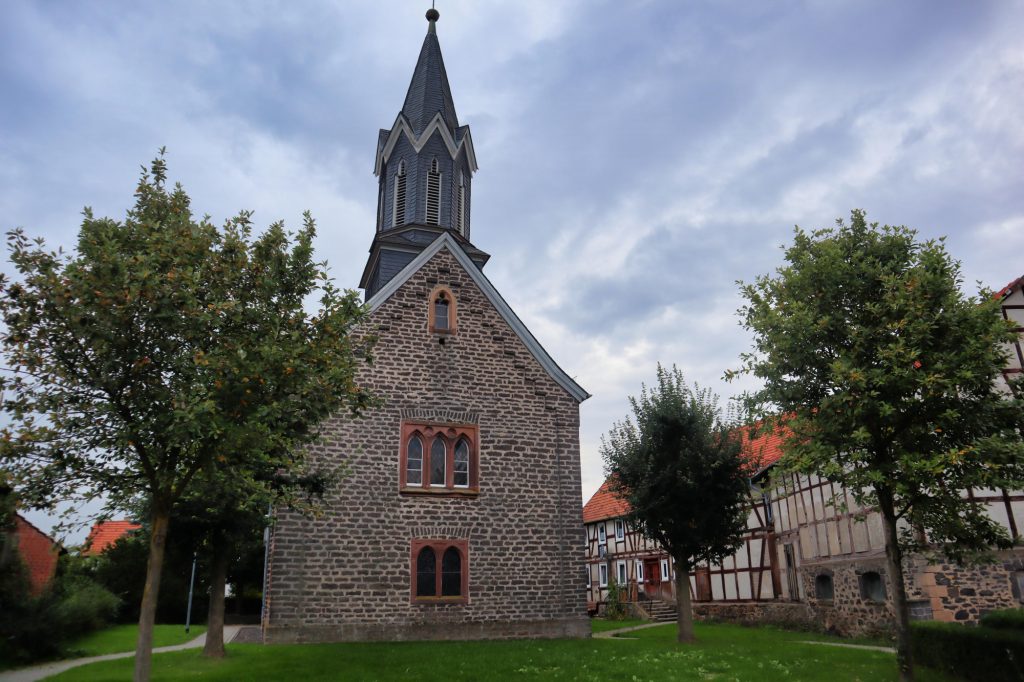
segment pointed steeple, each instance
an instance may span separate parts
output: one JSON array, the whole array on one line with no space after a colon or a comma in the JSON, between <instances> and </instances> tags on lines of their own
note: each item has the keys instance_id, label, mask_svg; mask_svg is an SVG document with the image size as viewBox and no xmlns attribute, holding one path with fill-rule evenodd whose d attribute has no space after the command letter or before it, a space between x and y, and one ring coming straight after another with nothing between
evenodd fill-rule
<instances>
[{"instance_id":1,"label":"pointed steeple","mask_svg":"<svg viewBox=\"0 0 1024 682\"><path fill-rule=\"evenodd\" d=\"M444 233L450 233L478 267L482 267L490 256L470 243L472 181L477 165L469 125L459 126L436 31L439 14L433 7L426 14L429 25L403 106L391 128L380 130L374 172L379 177L377 230L360 284L369 299L419 253Z\"/></svg>"},{"instance_id":2,"label":"pointed steeple","mask_svg":"<svg viewBox=\"0 0 1024 682\"><path fill-rule=\"evenodd\" d=\"M421 134L437 113L441 114L450 132L454 133L459 126L454 104L436 31L436 23L439 17L437 10L431 9L426 13L429 25L401 112L406 118L417 135Z\"/></svg>"}]
</instances>

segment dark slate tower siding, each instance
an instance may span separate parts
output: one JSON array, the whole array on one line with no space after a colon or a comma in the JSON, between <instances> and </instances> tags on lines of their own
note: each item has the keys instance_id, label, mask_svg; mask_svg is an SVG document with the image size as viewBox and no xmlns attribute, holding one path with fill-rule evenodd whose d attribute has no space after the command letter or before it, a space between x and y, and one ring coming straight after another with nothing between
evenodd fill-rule
<instances>
[{"instance_id":1,"label":"dark slate tower siding","mask_svg":"<svg viewBox=\"0 0 1024 682\"><path fill-rule=\"evenodd\" d=\"M418 154L407 138L402 136L394 148L381 176L383 203L382 220L377 231L385 231L408 224L427 224L426 208L427 178L433 159L437 160L441 172L440 211L439 227L458 231L455 209L460 172L465 182L465 201L464 230L459 233L468 239L470 222L469 199L471 192L471 174L465 152L461 150L454 159L450 156L448 147L436 131ZM394 225L394 206L395 178L404 159L406 170L406 198L405 223Z\"/></svg>"},{"instance_id":2,"label":"dark slate tower siding","mask_svg":"<svg viewBox=\"0 0 1024 682\"><path fill-rule=\"evenodd\" d=\"M464 239L475 261L482 267L488 256L470 244L472 177L475 167L469 126L460 126L452 97L433 21L424 40L402 109L391 129L381 129L378 140L377 174L379 178L377 224L376 236L370 250L370 258L360 286L365 289L368 300L410 259L400 252L412 249L413 253L420 251L426 244L395 244L394 236L403 234L408 228L418 226L429 228L435 236L442 230L451 231ZM427 223L428 174L435 158L441 174L439 190L439 216L436 224ZM405 215L396 220L396 178L404 161L405 171ZM463 186L464 204L462 226L458 221L458 194L461 177ZM454 155L445 137L445 133L455 142ZM440 116L440 128L431 127Z\"/></svg>"}]
</instances>

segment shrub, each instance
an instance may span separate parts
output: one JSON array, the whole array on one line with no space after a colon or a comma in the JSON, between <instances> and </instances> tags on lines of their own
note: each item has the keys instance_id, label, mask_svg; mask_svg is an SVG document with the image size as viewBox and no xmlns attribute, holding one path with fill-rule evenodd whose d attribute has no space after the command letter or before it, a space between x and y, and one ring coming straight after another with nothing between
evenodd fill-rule
<instances>
[{"instance_id":1,"label":"shrub","mask_svg":"<svg viewBox=\"0 0 1024 682\"><path fill-rule=\"evenodd\" d=\"M116 616L120 605L120 600L108 590L90 580L78 579L62 586L62 597L53 604L49 611L53 622L59 625L62 635L66 638L73 638L99 629L112 622Z\"/></svg>"},{"instance_id":2,"label":"shrub","mask_svg":"<svg viewBox=\"0 0 1024 682\"><path fill-rule=\"evenodd\" d=\"M1018 608L1003 609L990 612L981 617L980 623L983 627L996 629L1024 631L1024 609Z\"/></svg>"},{"instance_id":3,"label":"shrub","mask_svg":"<svg viewBox=\"0 0 1024 682\"><path fill-rule=\"evenodd\" d=\"M959 679L981 682L1018 682L1024 678L1024 634L1016 632L991 628L978 628L949 623L922 622L912 624L911 648L914 661L920 665L944 671Z\"/></svg>"},{"instance_id":4,"label":"shrub","mask_svg":"<svg viewBox=\"0 0 1024 682\"><path fill-rule=\"evenodd\" d=\"M605 617L611 620L618 620L625 617L625 607L623 603L621 589L613 576L610 576L608 587L608 596L606 604L606 610Z\"/></svg>"},{"instance_id":5,"label":"shrub","mask_svg":"<svg viewBox=\"0 0 1024 682\"><path fill-rule=\"evenodd\" d=\"M70 639L102 627L108 623L116 612L119 601L116 596L92 581L79 578L68 578L58 575L46 590L37 596L31 595L26 569L19 557L0 565L0 660L0 666L27 663L59 655Z\"/></svg>"}]
</instances>

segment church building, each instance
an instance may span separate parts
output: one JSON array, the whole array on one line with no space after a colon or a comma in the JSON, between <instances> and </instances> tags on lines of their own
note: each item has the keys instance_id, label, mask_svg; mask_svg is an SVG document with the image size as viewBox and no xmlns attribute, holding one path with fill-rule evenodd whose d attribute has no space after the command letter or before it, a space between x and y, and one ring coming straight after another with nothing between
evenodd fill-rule
<instances>
[{"instance_id":1,"label":"church building","mask_svg":"<svg viewBox=\"0 0 1024 682\"><path fill-rule=\"evenodd\" d=\"M379 181L377 223L361 282L369 312L362 331L378 336L372 365L360 369L359 382L386 402L357 420L342 415L323 425L323 440L309 451L315 464L345 468L346 475L326 497L322 516L310 518L280 509L270 542L263 629L266 642L589 636L582 568L584 545L580 508L579 405L589 394L555 363L482 272L489 255L471 243L471 183L477 164L469 128L458 120L436 33L438 11L427 11L428 28L402 109L390 129L380 130L374 169Z\"/></svg>"}]
</instances>

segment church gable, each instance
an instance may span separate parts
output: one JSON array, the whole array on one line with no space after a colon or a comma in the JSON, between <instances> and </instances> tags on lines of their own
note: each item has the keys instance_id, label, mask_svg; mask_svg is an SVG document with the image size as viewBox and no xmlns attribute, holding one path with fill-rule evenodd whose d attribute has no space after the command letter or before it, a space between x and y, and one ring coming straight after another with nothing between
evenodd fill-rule
<instances>
[{"instance_id":1,"label":"church gable","mask_svg":"<svg viewBox=\"0 0 1024 682\"><path fill-rule=\"evenodd\" d=\"M449 233L444 233L398 273L367 302L371 315L385 327L385 333L390 327L388 315L415 314L418 295L425 332L430 288L446 279L451 280L456 303L472 321L479 320L483 327L473 332L476 348L463 350L481 350L499 342L506 357L520 357L517 366L528 360L578 403L590 395L564 371L544 349L495 288ZM460 301L463 290L471 297L469 301ZM375 313L382 309L386 310L382 316ZM437 345L444 346L439 337ZM400 304L391 300L398 297Z\"/></svg>"}]
</instances>

